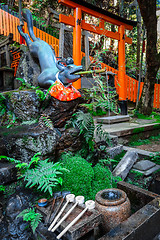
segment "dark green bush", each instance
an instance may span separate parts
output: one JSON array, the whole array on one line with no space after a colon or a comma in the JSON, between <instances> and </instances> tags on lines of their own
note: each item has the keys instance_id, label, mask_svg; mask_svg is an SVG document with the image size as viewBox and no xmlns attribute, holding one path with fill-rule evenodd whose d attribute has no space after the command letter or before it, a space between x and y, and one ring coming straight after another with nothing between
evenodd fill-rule
<instances>
[{"instance_id":1,"label":"dark green bush","mask_svg":"<svg viewBox=\"0 0 160 240\"><path fill-rule=\"evenodd\" d=\"M111 172L108 167L106 167L99 163L97 164L92 168L91 164L89 163L83 158L79 155L78 154L74 156L71 154L66 153L68 154L63 154L60 161L61 162L63 167L69 170L64 172L62 177L63 179L63 183L61 188L55 190L68 190L75 194L76 196L78 195L82 195L86 198L84 200L93 199L94 201L96 193L99 191L107 188L116 187L116 181L117 181L121 180L114 177L113 177Z\"/></svg>"},{"instance_id":2,"label":"dark green bush","mask_svg":"<svg viewBox=\"0 0 160 240\"><path fill-rule=\"evenodd\" d=\"M70 154L64 154L66 155L62 155L61 162L63 167L69 170L64 172L62 177L63 179L63 189L68 190L69 190L77 196L77 195L81 195L85 196L86 199L90 194L91 190L91 183L94 177L94 173L92 168L90 164L84 159L79 155L74 156Z\"/></svg>"}]
</instances>

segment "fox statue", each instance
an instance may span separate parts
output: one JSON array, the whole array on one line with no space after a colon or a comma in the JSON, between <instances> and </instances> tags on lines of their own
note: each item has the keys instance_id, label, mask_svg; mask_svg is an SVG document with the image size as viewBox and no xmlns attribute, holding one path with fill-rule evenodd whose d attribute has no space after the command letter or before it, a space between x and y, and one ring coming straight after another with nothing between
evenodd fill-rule
<instances>
[{"instance_id":1,"label":"fox statue","mask_svg":"<svg viewBox=\"0 0 160 240\"><path fill-rule=\"evenodd\" d=\"M55 83L56 80L58 80L66 87L77 80L77 79L81 77L79 74L73 75L77 73L82 70L82 66L75 66L72 58L68 58L65 62L66 66L63 65L61 60L57 61L55 54L53 50L48 43L40 39L35 37L33 30L33 22L32 15L29 9L24 9L22 10L22 14L23 20L27 21L28 32L29 30L29 35L23 32L21 26L18 26L18 30L20 34L25 40L30 52L32 56L38 58L41 70L41 74L38 77L38 83L40 87L44 88L48 88ZM32 38L33 42L31 40Z\"/></svg>"}]
</instances>

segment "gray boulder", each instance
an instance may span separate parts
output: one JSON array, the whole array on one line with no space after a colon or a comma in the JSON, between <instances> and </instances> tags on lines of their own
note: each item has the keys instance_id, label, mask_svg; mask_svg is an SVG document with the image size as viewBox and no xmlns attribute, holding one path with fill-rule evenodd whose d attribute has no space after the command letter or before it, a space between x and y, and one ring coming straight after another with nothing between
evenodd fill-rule
<instances>
[{"instance_id":1,"label":"gray boulder","mask_svg":"<svg viewBox=\"0 0 160 240\"><path fill-rule=\"evenodd\" d=\"M38 152L40 152L44 157L53 156L54 153L56 148L57 142L59 140L60 136L57 132L56 128L52 130L46 127L41 126L37 124L32 124L30 125L24 125L10 129L3 129L0 134L0 145L5 146L7 152L7 156L14 158L23 162L27 162Z\"/></svg>"}]
</instances>

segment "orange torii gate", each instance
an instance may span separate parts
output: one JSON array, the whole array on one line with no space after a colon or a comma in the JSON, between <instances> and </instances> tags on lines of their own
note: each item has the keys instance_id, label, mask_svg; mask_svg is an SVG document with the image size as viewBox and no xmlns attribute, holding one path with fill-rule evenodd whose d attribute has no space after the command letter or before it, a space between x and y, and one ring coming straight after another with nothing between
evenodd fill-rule
<instances>
[{"instance_id":1,"label":"orange torii gate","mask_svg":"<svg viewBox=\"0 0 160 240\"><path fill-rule=\"evenodd\" d=\"M127 96L127 91L125 80L125 43L132 44L132 39L126 36L125 30L132 30L134 25L136 27L136 22L128 20L104 10L100 8L86 2L77 0L59 0L58 2L68 7L73 8L74 12L74 16L70 15L66 16L62 14L59 15L59 22L69 25L73 26L73 57L75 65L81 65L81 29L86 30L100 35L104 35L107 37L118 40L118 81L120 86L119 91L119 99L121 107L121 113L126 115L127 109L127 104L126 100ZM99 26L95 26L91 24L86 23L85 20L82 20L82 13L87 13L85 14L91 15L99 19ZM118 32L114 32L106 30L104 26L105 21L118 26ZM74 87L78 89L81 88L81 81L80 79L74 83Z\"/></svg>"}]
</instances>

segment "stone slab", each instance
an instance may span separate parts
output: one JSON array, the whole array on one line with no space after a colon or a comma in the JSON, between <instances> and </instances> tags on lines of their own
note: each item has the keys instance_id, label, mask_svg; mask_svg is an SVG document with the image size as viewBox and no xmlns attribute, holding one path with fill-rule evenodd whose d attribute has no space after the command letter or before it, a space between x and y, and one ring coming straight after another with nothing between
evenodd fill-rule
<instances>
[{"instance_id":1,"label":"stone slab","mask_svg":"<svg viewBox=\"0 0 160 240\"><path fill-rule=\"evenodd\" d=\"M124 122L129 121L130 119L129 115L115 115L117 116L113 116L103 117L97 118L97 123L110 124Z\"/></svg>"},{"instance_id":2,"label":"stone slab","mask_svg":"<svg viewBox=\"0 0 160 240\"><path fill-rule=\"evenodd\" d=\"M147 131L151 131L156 129L160 129L160 123L151 123L141 124L129 122L123 122L108 125L110 124L104 124L103 127L104 131L105 131L111 134L118 136L118 137L122 137L133 134L138 134Z\"/></svg>"},{"instance_id":3,"label":"stone slab","mask_svg":"<svg viewBox=\"0 0 160 240\"><path fill-rule=\"evenodd\" d=\"M130 151L128 150L135 151L140 155L146 157L148 157L152 155L156 155L156 153L155 152L151 152L149 151L143 150L136 148L129 147L127 146L123 146L123 150L126 151Z\"/></svg>"},{"instance_id":4,"label":"stone slab","mask_svg":"<svg viewBox=\"0 0 160 240\"><path fill-rule=\"evenodd\" d=\"M140 161L139 161L135 164L134 164L133 168L141 171L146 171L154 167L155 166L157 165L151 161L147 160L142 160Z\"/></svg>"},{"instance_id":5,"label":"stone slab","mask_svg":"<svg viewBox=\"0 0 160 240\"><path fill-rule=\"evenodd\" d=\"M123 146L122 145L118 145L114 147L112 147L108 150L107 151L108 154L110 158L114 158L114 157L122 152L123 148Z\"/></svg>"},{"instance_id":6,"label":"stone slab","mask_svg":"<svg viewBox=\"0 0 160 240\"><path fill-rule=\"evenodd\" d=\"M132 170L139 172L145 175L145 176L149 176L150 175L156 171L160 169L160 165L157 165L145 171L139 170L133 168Z\"/></svg>"},{"instance_id":7,"label":"stone slab","mask_svg":"<svg viewBox=\"0 0 160 240\"><path fill-rule=\"evenodd\" d=\"M118 176L122 178L122 180L124 180L128 174L130 170L136 161L137 161L138 157L138 153L135 151L128 151L124 156L120 162L118 164L114 170L113 173L114 176Z\"/></svg>"},{"instance_id":8,"label":"stone slab","mask_svg":"<svg viewBox=\"0 0 160 240\"><path fill-rule=\"evenodd\" d=\"M17 177L17 170L14 164L8 163L0 163L0 185L6 184L10 182L16 181Z\"/></svg>"}]
</instances>

